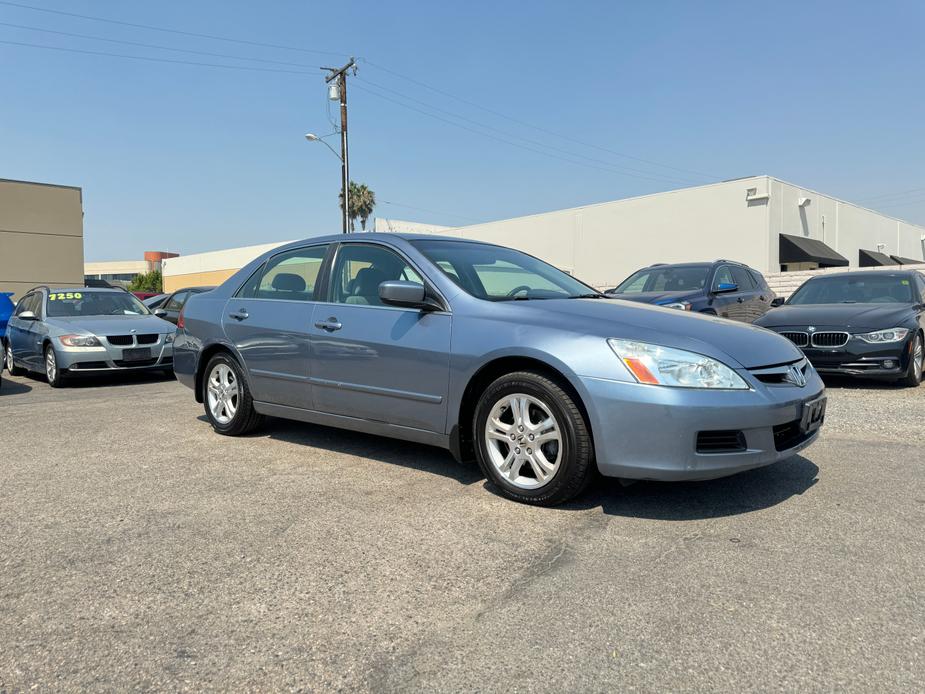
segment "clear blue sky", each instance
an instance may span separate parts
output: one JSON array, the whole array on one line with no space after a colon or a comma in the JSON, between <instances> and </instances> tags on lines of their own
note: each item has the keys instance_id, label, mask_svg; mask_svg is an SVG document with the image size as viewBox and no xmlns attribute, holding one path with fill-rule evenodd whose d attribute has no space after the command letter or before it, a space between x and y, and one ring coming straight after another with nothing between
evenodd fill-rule
<instances>
[{"instance_id":1,"label":"clear blue sky","mask_svg":"<svg viewBox=\"0 0 925 694\"><path fill-rule=\"evenodd\" d=\"M309 74L235 70L83 54L0 43L0 177L77 185L83 187L87 260L135 258L148 248L190 252L339 232L339 162L323 146L303 141L304 132L331 132L323 79L316 66L336 64L351 54L363 59L350 93L351 177L375 189L380 216L453 224L510 217L764 172L925 224L925 53L922 49L925 2L480 2L313 2L290 0L160 0L146 3L111 0L15 0L22 5L333 53L328 55L218 41L0 5L0 23L308 66L253 62L105 42L0 25L0 41L198 62L243 65ZM463 101L435 92L386 70L441 89Z\"/></svg>"}]
</instances>

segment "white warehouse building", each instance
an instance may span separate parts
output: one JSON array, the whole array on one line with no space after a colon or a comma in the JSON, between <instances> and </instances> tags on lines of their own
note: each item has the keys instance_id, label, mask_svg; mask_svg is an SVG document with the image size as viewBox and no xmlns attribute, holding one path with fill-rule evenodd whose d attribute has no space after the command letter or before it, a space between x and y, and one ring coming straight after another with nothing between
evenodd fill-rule
<instances>
[{"instance_id":1,"label":"white warehouse building","mask_svg":"<svg viewBox=\"0 0 925 694\"><path fill-rule=\"evenodd\" d=\"M598 287L615 286L635 270L652 264L733 259L766 273L836 267L857 267L923 263L925 228L768 176L758 176L469 226L441 230L436 233L486 241L515 247L541 258Z\"/></svg>"},{"instance_id":2,"label":"white warehouse building","mask_svg":"<svg viewBox=\"0 0 925 694\"><path fill-rule=\"evenodd\" d=\"M445 227L414 222L376 218L375 231L429 233L480 240L517 248L540 258L599 288L613 287L639 268L658 263L709 261L723 258L743 262L768 275L826 268L849 268L924 263L925 228L768 176L756 176L701 186L462 227ZM274 244L172 258L164 261L165 289L218 283Z\"/></svg>"}]
</instances>

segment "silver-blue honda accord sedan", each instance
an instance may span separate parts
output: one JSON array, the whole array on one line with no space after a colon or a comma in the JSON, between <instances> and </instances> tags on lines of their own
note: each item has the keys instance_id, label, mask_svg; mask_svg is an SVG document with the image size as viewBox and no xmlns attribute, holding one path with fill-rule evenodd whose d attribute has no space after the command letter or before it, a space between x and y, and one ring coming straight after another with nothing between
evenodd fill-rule
<instances>
[{"instance_id":1,"label":"silver-blue honda accord sedan","mask_svg":"<svg viewBox=\"0 0 925 694\"><path fill-rule=\"evenodd\" d=\"M193 389L216 433L239 436L255 429L269 415L443 446L459 460L475 460L501 494L522 502L552 506L578 495L597 471L620 479L701 480L721 477L786 459L814 442L825 415L825 387L809 363L789 340L762 328L717 318L611 299L556 268L514 249L478 242L433 236L371 233L310 239L278 248L254 260L214 291L190 298L180 319L173 351L178 380Z\"/></svg>"}]
</instances>

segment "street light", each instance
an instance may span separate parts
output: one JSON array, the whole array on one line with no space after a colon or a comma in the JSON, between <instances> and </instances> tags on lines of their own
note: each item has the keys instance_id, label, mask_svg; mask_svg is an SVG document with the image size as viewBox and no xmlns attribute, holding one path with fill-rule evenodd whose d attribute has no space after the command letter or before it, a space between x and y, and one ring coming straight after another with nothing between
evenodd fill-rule
<instances>
[{"instance_id":1,"label":"street light","mask_svg":"<svg viewBox=\"0 0 925 694\"><path fill-rule=\"evenodd\" d=\"M320 142L326 146L343 165L344 160L331 145L324 140L322 136L319 136L313 133L308 133L303 137L310 142ZM343 212L344 220L344 229L343 233L347 233L347 220L348 200L348 185L346 181L342 181Z\"/></svg>"}]
</instances>

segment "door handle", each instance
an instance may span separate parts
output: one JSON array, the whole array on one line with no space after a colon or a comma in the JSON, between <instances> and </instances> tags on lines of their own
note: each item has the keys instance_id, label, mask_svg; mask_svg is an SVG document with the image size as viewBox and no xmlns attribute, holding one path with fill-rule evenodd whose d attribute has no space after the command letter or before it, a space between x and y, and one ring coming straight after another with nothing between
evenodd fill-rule
<instances>
[{"instance_id":1,"label":"door handle","mask_svg":"<svg viewBox=\"0 0 925 694\"><path fill-rule=\"evenodd\" d=\"M333 332L339 330L343 327L341 323L337 321L336 317L330 317L328 320L315 322L315 327L324 330L328 332Z\"/></svg>"},{"instance_id":2,"label":"door handle","mask_svg":"<svg viewBox=\"0 0 925 694\"><path fill-rule=\"evenodd\" d=\"M245 320L250 316L246 309L241 309L240 311L234 312L229 313L229 317L236 320L241 321Z\"/></svg>"},{"instance_id":3,"label":"door handle","mask_svg":"<svg viewBox=\"0 0 925 694\"><path fill-rule=\"evenodd\" d=\"M744 299L740 297L736 299L738 303L743 303L744 301Z\"/></svg>"}]
</instances>

